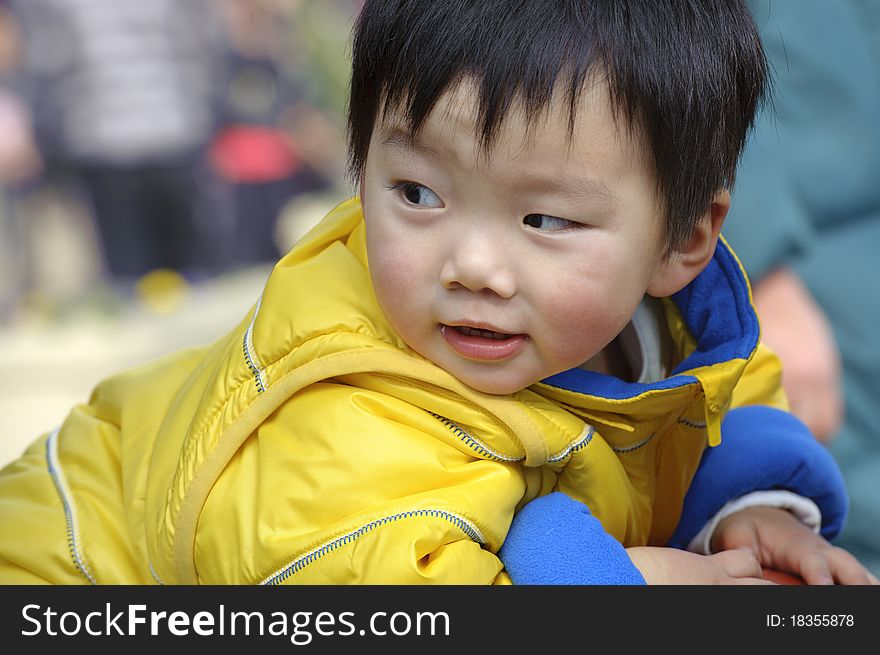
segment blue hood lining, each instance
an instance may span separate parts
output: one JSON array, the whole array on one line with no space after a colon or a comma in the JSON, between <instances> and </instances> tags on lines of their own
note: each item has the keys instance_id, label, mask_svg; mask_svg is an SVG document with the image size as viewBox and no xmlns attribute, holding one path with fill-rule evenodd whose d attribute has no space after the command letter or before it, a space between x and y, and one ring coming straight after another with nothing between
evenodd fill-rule
<instances>
[{"instance_id":1,"label":"blue hood lining","mask_svg":"<svg viewBox=\"0 0 880 655\"><path fill-rule=\"evenodd\" d=\"M723 239L719 239L714 256L704 271L682 290L671 297L680 312L685 325L696 342L696 350L679 364L668 378L649 384L628 382L606 374L574 368L546 378L543 384L583 394L614 399L625 399L638 396L646 392L675 388L698 382L694 376L681 374L685 371L718 364L733 359L747 359L757 346L760 332L758 320L751 303L748 283L733 252Z\"/></svg>"}]
</instances>

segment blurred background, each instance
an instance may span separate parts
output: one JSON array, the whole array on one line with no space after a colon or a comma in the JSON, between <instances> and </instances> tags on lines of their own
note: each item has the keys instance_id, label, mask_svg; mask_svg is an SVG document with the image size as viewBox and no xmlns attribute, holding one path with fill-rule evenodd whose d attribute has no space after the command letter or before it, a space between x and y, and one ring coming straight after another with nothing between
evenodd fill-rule
<instances>
[{"instance_id":1,"label":"blurred background","mask_svg":"<svg viewBox=\"0 0 880 655\"><path fill-rule=\"evenodd\" d=\"M353 192L344 179L344 98L348 81L348 39L358 0L0 0L0 467L16 457L33 438L59 424L73 404L86 401L93 386L108 375L182 347L210 342L235 325L254 303L274 261L331 208Z\"/></svg>"}]
</instances>

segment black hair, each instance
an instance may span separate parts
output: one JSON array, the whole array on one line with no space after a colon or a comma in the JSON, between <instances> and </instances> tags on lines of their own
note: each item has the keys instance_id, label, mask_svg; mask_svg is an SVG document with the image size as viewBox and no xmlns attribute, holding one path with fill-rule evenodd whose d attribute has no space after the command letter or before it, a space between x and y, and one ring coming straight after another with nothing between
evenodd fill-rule
<instances>
[{"instance_id":1,"label":"black hair","mask_svg":"<svg viewBox=\"0 0 880 655\"><path fill-rule=\"evenodd\" d=\"M352 72L348 112L349 172L356 181L362 177L374 125L391 109L407 120L412 134L416 134L441 96L464 79L474 79L479 89L478 120L481 147L487 152L512 104L519 103L530 123L546 109L556 93L563 92L570 108L569 130L573 129L579 94L594 73L607 82L614 115L623 116L629 128L646 137L666 215L666 252L685 243L717 191L733 185L737 164L768 82L767 64L755 24L744 0L366 0L355 25L352 46Z\"/></svg>"}]
</instances>

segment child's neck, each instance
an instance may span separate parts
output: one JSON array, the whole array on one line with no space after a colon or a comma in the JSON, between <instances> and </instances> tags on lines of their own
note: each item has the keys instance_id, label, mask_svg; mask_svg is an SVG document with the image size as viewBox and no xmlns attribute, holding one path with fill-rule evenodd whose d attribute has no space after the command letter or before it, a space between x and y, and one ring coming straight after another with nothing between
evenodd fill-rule
<instances>
[{"instance_id":1,"label":"child's neck","mask_svg":"<svg viewBox=\"0 0 880 655\"><path fill-rule=\"evenodd\" d=\"M631 321L613 341L579 368L607 374L628 382L652 383L664 378L673 367L672 359L674 350L668 330L663 327L665 315L661 301L646 297L636 310Z\"/></svg>"},{"instance_id":2,"label":"child's neck","mask_svg":"<svg viewBox=\"0 0 880 655\"><path fill-rule=\"evenodd\" d=\"M610 375L628 382L635 381L635 374L630 365L621 346L618 338L616 338L592 358L582 365L580 368Z\"/></svg>"}]
</instances>

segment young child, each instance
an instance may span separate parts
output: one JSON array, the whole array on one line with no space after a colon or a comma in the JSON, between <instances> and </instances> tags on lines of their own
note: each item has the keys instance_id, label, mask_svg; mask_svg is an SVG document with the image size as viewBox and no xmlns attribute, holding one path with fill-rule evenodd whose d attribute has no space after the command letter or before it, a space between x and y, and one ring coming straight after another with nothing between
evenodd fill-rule
<instances>
[{"instance_id":1,"label":"young child","mask_svg":"<svg viewBox=\"0 0 880 655\"><path fill-rule=\"evenodd\" d=\"M729 0L641 2L587 0L435 2L431 0L367 0L355 29L350 110L350 152L360 196L337 207L276 266L252 312L227 337L121 374L99 385L92 398L0 474L0 580L9 583L455 583L761 583L761 566L783 570L815 583L874 581L854 558L828 544L843 523L847 503L840 477L828 455L785 410L776 360L759 346L759 329L741 266L719 236L740 151L764 88L765 60L746 6Z\"/></svg>"}]
</instances>

